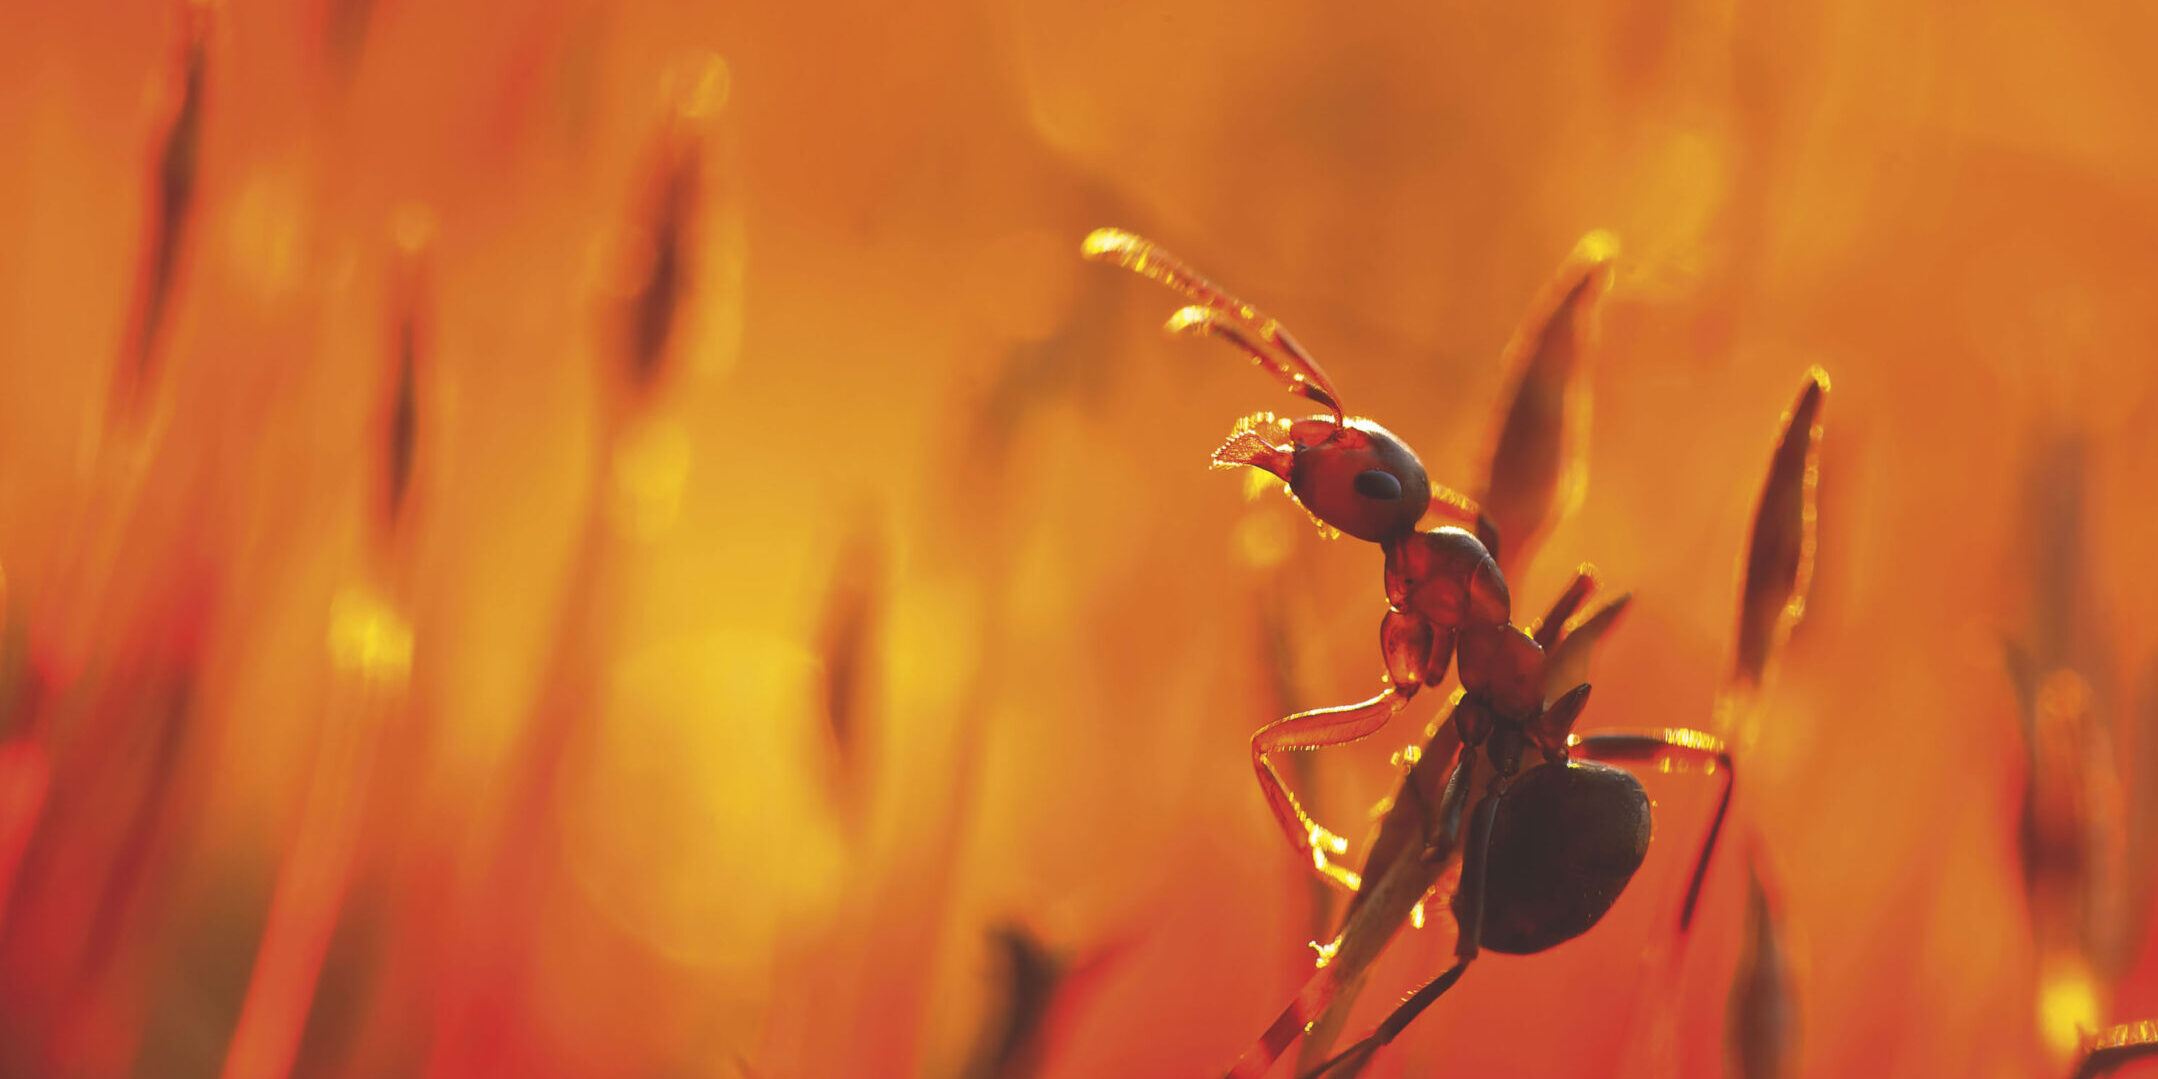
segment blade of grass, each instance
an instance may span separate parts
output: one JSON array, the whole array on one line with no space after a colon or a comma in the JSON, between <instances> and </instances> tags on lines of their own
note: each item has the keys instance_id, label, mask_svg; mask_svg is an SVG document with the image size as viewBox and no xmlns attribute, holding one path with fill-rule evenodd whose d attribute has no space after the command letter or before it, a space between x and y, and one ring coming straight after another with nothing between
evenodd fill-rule
<instances>
[{"instance_id":1,"label":"blade of grass","mask_svg":"<svg viewBox=\"0 0 2158 1079\"><path fill-rule=\"evenodd\" d=\"M1756 697L1771 675L1776 653L1802 616L1814 560L1819 441L1823 430L1822 412L1829 386L1827 374L1818 367L1811 370L1795 404L1785 416L1782 430L1757 507L1740 590L1737 635L1728 685L1734 692Z\"/></svg>"},{"instance_id":2,"label":"blade of grass","mask_svg":"<svg viewBox=\"0 0 2158 1079\"><path fill-rule=\"evenodd\" d=\"M1585 485L1585 438L1590 402L1585 376L1598 301L1609 288L1617 245L1611 234L1596 230L1582 239L1568 256L1503 351L1501 363L1513 380L1513 391L1494 442L1482 506L1496 528L1500 547L1494 552L1509 579L1528 563L1547 532L1577 506Z\"/></svg>"}]
</instances>

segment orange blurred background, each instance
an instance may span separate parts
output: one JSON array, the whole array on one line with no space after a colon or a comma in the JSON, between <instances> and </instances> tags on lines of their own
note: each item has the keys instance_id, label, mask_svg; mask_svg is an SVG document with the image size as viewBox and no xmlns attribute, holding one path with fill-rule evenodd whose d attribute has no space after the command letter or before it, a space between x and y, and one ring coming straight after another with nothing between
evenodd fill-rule
<instances>
[{"instance_id":1,"label":"orange blurred background","mask_svg":"<svg viewBox=\"0 0 2158 1079\"><path fill-rule=\"evenodd\" d=\"M1497 351L1576 237L1604 226L1624 242L1592 372L1587 495L1512 592L1536 611L1588 560L1636 602L1598 658L1585 728L1710 724L1729 656L1737 572L1779 417L1813 363L1835 379L1821 464L1818 574L1757 730L1740 735L1738 817L1676 984L1642 958L1676 901L1712 785L1651 774L1657 840L1628 893L1594 932L1541 956L1486 958L1374 1066L1374 1074L1721 1074L1752 851L1771 887L1797 1027L1783 1075L2065 1075L2077 1028L2158 1014L2158 958L2148 953L2158 766L2158 436L2158 79L2143 56L2158 14L2135 4L1230 4L794 4L38 1L0 6L0 740L0 1076L1176 1076L1219 1073L1305 977L1327 913L1252 786L1246 739L1276 715L1370 694L1383 601L1376 551L1316 534L1293 504L1204 467L1236 416L1284 402L1232 352L1161 338L1169 294L1076 257L1088 228L1117 223L1156 238L1293 325L1358 412L1404 436L1441 482L1474 486L1508 385ZM1315 756L1304 776L1319 817L1351 824L1392 787L1405 729ZM1365 993L1358 1026L1444 965L1450 924L1399 937Z\"/></svg>"}]
</instances>

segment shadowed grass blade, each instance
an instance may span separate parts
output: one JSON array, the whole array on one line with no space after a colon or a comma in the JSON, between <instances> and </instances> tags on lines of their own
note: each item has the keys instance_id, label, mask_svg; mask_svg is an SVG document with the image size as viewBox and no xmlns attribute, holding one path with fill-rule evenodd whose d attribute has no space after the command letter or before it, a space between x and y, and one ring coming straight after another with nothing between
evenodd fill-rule
<instances>
[{"instance_id":1,"label":"shadowed grass blade","mask_svg":"<svg viewBox=\"0 0 2158 1079\"><path fill-rule=\"evenodd\" d=\"M1768 677L1777 650L1802 616L1814 558L1818 447L1822 432L1822 411L1829 385L1826 373L1817 367L1809 371L1804 388L1785 421L1756 512L1741 588L1736 648L1730 678L1734 689L1757 691Z\"/></svg>"},{"instance_id":2,"label":"shadowed grass blade","mask_svg":"<svg viewBox=\"0 0 2158 1079\"><path fill-rule=\"evenodd\" d=\"M1496 526L1500 546L1494 550L1503 571L1510 576L1528 561L1547 531L1575 508L1585 485L1584 442L1590 401L1585 379L1586 355L1593 342L1595 304L1609 287L1617 243L1609 234L1598 230L1580 240L1515 332L1502 355L1502 363L1515 382L1492 452L1482 508Z\"/></svg>"}]
</instances>

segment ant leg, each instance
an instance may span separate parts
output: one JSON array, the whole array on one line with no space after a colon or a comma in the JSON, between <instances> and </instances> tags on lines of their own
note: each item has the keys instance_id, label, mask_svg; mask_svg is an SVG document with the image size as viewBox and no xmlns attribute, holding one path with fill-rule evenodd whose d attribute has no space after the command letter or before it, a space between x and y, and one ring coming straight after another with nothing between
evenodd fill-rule
<instances>
[{"instance_id":1,"label":"ant leg","mask_svg":"<svg viewBox=\"0 0 2158 1079\"><path fill-rule=\"evenodd\" d=\"M2082 1056L2071 1079L2091 1079L2110 1074L2125 1064L2158 1055L2158 1021L2144 1020L2114 1026L2086 1040Z\"/></svg>"},{"instance_id":2,"label":"ant leg","mask_svg":"<svg viewBox=\"0 0 2158 1079\"><path fill-rule=\"evenodd\" d=\"M1306 814L1275 769L1269 753L1317 748L1356 741L1381 729L1407 702L1409 697L1391 685L1378 696L1358 704L1309 711L1286 717L1266 726L1253 735L1251 745L1254 768L1267 803L1298 853L1310 857L1317 872L1353 891L1361 885L1356 872L1332 863L1328 855L1346 853L1347 841L1323 827Z\"/></svg>"},{"instance_id":3,"label":"ant leg","mask_svg":"<svg viewBox=\"0 0 2158 1079\"><path fill-rule=\"evenodd\" d=\"M1568 737L1569 745L1591 760L1629 763L1699 763L1712 772L1722 770L1723 782L1717 805L1699 849L1680 914L1678 928L1681 936L1690 929L1707 872L1732 800L1736 772L1729 751L1721 739L1693 729L1669 728L1655 731L1633 732L1598 732Z\"/></svg>"},{"instance_id":4,"label":"ant leg","mask_svg":"<svg viewBox=\"0 0 2158 1079\"><path fill-rule=\"evenodd\" d=\"M1342 1067L1341 1077L1357 1076L1377 1051L1390 1042L1458 981L1470 963L1478 957L1485 905L1486 864L1493 821L1504 792L1503 778L1479 801L1473 813L1459 884L1459 895L1464 901L1457 920L1456 963L1410 995L1367 1036L1300 1078L1321 1079Z\"/></svg>"},{"instance_id":5,"label":"ant leg","mask_svg":"<svg viewBox=\"0 0 2158 1079\"><path fill-rule=\"evenodd\" d=\"M1238 1058L1227 1079L1260 1079L1286 1050L1322 1020L1345 990L1353 997L1366 973L1409 911L1435 884L1445 864L1458 853L1459 826L1469 782L1463 777L1471 766L1468 760L1455 761L1457 741L1446 743L1438 753L1436 738L1403 786L1403 799L1390 811L1365 865L1371 884L1353 895L1328 957L1262 1035ZM1368 902L1394 914L1368 917L1358 911ZM1446 776L1434 785L1416 775L1426 768ZM1416 869L1404 871L1402 861L1417 863ZM1454 730L1451 720L1442 720L1444 730ZM1411 801L1420 808L1406 808Z\"/></svg>"},{"instance_id":6,"label":"ant leg","mask_svg":"<svg viewBox=\"0 0 2158 1079\"><path fill-rule=\"evenodd\" d=\"M1363 703L1304 712L1281 719L1254 733L1251 744L1254 769L1269 806L1299 854L1310 857L1317 872L1354 892L1361 880L1355 872L1332 864L1328 856L1346 853L1347 841L1317 824L1304 812L1268 758L1270 753L1350 743L1376 732L1401 710L1419 688L1442 677L1452 657L1453 637L1417 615L1390 610L1381 621L1380 642L1387 669L1388 689Z\"/></svg>"},{"instance_id":7,"label":"ant leg","mask_svg":"<svg viewBox=\"0 0 2158 1079\"><path fill-rule=\"evenodd\" d=\"M1593 567L1585 563L1578 567L1574 578L1531 632L1533 640L1548 653L1556 647L1565 625L1593 592L1598 584Z\"/></svg>"}]
</instances>

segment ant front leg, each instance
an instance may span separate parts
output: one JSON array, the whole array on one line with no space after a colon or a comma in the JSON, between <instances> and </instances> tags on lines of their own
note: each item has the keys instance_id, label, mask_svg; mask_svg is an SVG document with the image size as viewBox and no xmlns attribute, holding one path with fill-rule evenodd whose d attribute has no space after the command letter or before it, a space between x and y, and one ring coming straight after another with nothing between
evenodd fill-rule
<instances>
[{"instance_id":1,"label":"ant front leg","mask_svg":"<svg viewBox=\"0 0 2158 1079\"><path fill-rule=\"evenodd\" d=\"M1485 909L1488 856L1494 821L1507 784L1505 777L1496 777L1473 812L1458 885L1456 960L1448 969L1403 1000L1371 1033L1300 1078L1322 1079L1338 1070L1343 1079L1360 1074L1376 1052L1394 1039L1460 979L1469 964L1479 956Z\"/></svg>"},{"instance_id":2,"label":"ant front leg","mask_svg":"<svg viewBox=\"0 0 2158 1079\"><path fill-rule=\"evenodd\" d=\"M1304 811L1269 759L1269 754L1351 743L1375 733L1400 711L1419 688L1442 678L1451 659L1453 635L1412 614L1391 610L1382 622L1381 643L1387 662L1389 686L1379 695L1362 703L1308 711L1280 719L1256 732L1250 741L1254 770L1269 807L1298 853L1310 859L1317 873L1353 891L1361 884L1355 871L1333 864L1329 856L1346 853L1347 841L1316 822Z\"/></svg>"},{"instance_id":3,"label":"ant front leg","mask_svg":"<svg viewBox=\"0 0 2158 1079\"><path fill-rule=\"evenodd\" d=\"M1621 763L1675 763L1704 765L1708 772L1720 771L1724 779L1716 808L1701 844L1680 913L1678 929L1681 936L1689 930L1705 882L1705 878L1733 797L1735 770L1730 753L1721 739L1697 730L1678 728L1637 732L1600 732L1572 735L1567 742L1575 752L1592 760Z\"/></svg>"},{"instance_id":4,"label":"ant front leg","mask_svg":"<svg viewBox=\"0 0 2158 1079\"><path fill-rule=\"evenodd\" d=\"M1407 703L1408 697L1391 685L1378 696L1358 704L1315 710L1286 717L1256 731L1251 744L1255 771L1268 805L1298 853L1309 857L1318 873L1353 891L1361 885L1356 872L1332 863L1329 856L1346 853L1347 841L1313 820L1303 809L1269 759L1269 753L1323 747L1357 741L1379 730Z\"/></svg>"}]
</instances>

